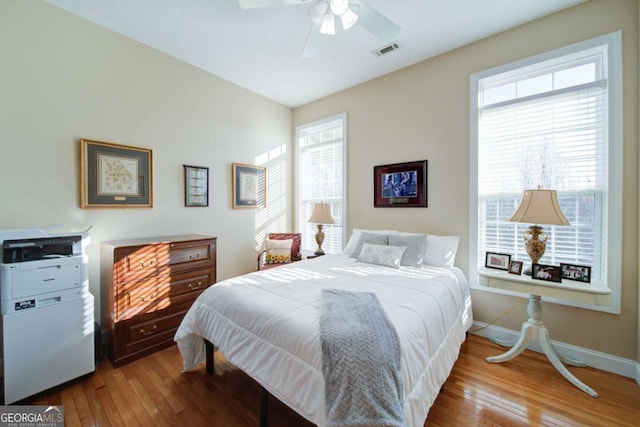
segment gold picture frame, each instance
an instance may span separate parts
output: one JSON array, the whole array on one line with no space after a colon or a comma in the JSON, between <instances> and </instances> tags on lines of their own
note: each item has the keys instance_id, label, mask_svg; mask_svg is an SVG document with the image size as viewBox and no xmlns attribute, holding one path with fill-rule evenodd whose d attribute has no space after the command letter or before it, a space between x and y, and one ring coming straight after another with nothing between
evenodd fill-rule
<instances>
[{"instance_id":1,"label":"gold picture frame","mask_svg":"<svg viewBox=\"0 0 640 427\"><path fill-rule=\"evenodd\" d=\"M152 150L112 143L85 139L80 140L81 163L80 208L153 208L152 175Z\"/></svg>"},{"instance_id":2,"label":"gold picture frame","mask_svg":"<svg viewBox=\"0 0 640 427\"><path fill-rule=\"evenodd\" d=\"M235 209L256 209L266 207L266 167L237 163L232 163L232 207Z\"/></svg>"}]
</instances>

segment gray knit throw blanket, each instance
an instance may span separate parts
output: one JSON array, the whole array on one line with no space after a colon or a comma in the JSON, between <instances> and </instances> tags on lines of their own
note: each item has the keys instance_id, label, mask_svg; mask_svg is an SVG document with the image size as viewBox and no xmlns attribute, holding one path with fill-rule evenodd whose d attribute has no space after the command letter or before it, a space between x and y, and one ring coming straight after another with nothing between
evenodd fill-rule
<instances>
[{"instance_id":1,"label":"gray knit throw blanket","mask_svg":"<svg viewBox=\"0 0 640 427\"><path fill-rule=\"evenodd\" d=\"M323 289L321 295L321 306L320 329L322 352L322 366L325 382L325 393L328 427L346 426L353 427L394 426L406 426L402 401L403 390L400 363L400 342L396 331L374 293L355 292L332 289Z\"/></svg>"}]
</instances>

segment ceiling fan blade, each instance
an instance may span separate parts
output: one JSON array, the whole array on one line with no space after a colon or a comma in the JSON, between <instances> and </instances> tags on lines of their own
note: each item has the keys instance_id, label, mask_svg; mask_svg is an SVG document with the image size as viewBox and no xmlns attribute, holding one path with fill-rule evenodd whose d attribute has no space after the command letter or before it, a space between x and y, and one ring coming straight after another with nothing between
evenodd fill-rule
<instances>
[{"instance_id":1,"label":"ceiling fan blade","mask_svg":"<svg viewBox=\"0 0 640 427\"><path fill-rule=\"evenodd\" d=\"M358 23L373 35L379 39L384 43L393 41L401 30L399 26L361 0L358 15Z\"/></svg>"},{"instance_id":2,"label":"ceiling fan blade","mask_svg":"<svg viewBox=\"0 0 640 427\"><path fill-rule=\"evenodd\" d=\"M312 3L314 0L238 0L239 6L243 9L261 8L268 7L288 5L294 5L308 3Z\"/></svg>"},{"instance_id":3,"label":"ceiling fan blade","mask_svg":"<svg viewBox=\"0 0 640 427\"><path fill-rule=\"evenodd\" d=\"M307 39L302 55L303 58L310 58L315 57L319 49L320 41L322 36L319 30L320 30L321 22L319 21L317 22L313 22L309 33Z\"/></svg>"}]
</instances>

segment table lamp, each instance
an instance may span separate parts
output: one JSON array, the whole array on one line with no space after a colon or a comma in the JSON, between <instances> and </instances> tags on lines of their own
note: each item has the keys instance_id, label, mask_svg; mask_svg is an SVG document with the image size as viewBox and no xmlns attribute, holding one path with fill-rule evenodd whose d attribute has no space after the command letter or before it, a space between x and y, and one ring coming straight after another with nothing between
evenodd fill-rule
<instances>
[{"instance_id":1,"label":"table lamp","mask_svg":"<svg viewBox=\"0 0 640 427\"><path fill-rule=\"evenodd\" d=\"M533 264L536 264L545 253L548 235L539 224L552 225L570 225L559 206L556 190L541 189L539 185L538 188L534 189L525 190L521 201L516 211L508 221L513 222L534 224L524 231L523 236L527 252ZM528 271L524 274L531 274Z\"/></svg>"},{"instance_id":2,"label":"table lamp","mask_svg":"<svg viewBox=\"0 0 640 427\"><path fill-rule=\"evenodd\" d=\"M335 223L330 211L330 205L322 202L315 204L314 209L311 216L308 221L309 223L313 223L317 224L317 231L315 235L315 239L318 246L314 254L317 256L324 255L324 251L322 249L322 244L324 240L323 224L333 224Z\"/></svg>"}]
</instances>

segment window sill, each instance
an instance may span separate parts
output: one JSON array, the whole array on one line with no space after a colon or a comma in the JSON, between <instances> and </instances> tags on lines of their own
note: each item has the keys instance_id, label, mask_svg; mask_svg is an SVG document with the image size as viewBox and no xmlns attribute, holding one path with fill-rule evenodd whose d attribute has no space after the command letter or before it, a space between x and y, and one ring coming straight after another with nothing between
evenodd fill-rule
<instances>
[{"instance_id":1,"label":"window sill","mask_svg":"<svg viewBox=\"0 0 640 427\"><path fill-rule=\"evenodd\" d=\"M478 289L513 295L524 294L530 294L539 295L549 301L561 304L577 306L602 311L611 312L611 289L603 283L583 283L575 281L565 280L560 283L545 281L531 278L531 276L517 275L495 269L479 268L478 273L478 286L474 289Z\"/></svg>"}]
</instances>

